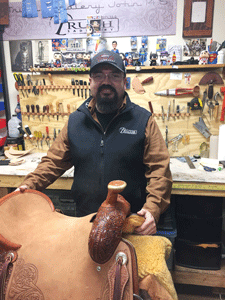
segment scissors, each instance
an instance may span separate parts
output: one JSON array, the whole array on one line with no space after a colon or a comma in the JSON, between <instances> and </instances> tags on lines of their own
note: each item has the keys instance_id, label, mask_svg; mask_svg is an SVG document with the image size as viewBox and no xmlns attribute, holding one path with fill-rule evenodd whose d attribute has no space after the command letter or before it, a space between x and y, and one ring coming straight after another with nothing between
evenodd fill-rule
<instances>
[{"instance_id":1,"label":"scissors","mask_svg":"<svg viewBox=\"0 0 225 300\"><path fill-rule=\"evenodd\" d=\"M200 164L204 169L205 171L209 172L216 171L216 169L215 168L207 167L209 166L204 166L204 165L200 163Z\"/></svg>"}]
</instances>

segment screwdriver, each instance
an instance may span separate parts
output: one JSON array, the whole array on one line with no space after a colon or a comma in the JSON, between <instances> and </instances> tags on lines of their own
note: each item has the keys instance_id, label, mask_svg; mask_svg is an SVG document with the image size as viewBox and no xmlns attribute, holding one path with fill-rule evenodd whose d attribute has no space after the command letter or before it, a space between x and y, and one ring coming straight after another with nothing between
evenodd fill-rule
<instances>
[{"instance_id":1,"label":"screwdriver","mask_svg":"<svg viewBox=\"0 0 225 300\"><path fill-rule=\"evenodd\" d=\"M54 142L57 136L56 135L56 129L54 128L53 140Z\"/></svg>"},{"instance_id":2,"label":"screwdriver","mask_svg":"<svg viewBox=\"0 0 225 300\"><path fill-rule=\"evenodd\" d=\"M30 119L30 107L27 103L26 107L28 118L29 121Z\"/></svg>"},{"instance_id":3,"label":"screwdriver","mask_svg":"<svg viewBox=\"0 0 225 300\"><path fill-rule=\"evenodd\" d=\"M34 135L36 140L38 149L39 149L39 143L38 136L38 132L36 131L34 131Z\"/></svg>"},{"instance_id":4,"label":"screwdriver","mask_svg":"<svg viewBox=\"0 0 225 300\"><path fill-rule=\"evenodd\" d=\"M46 142L49 148L50 148L50 142L49 129L47 125L46 130L46 134L47 134L46 138Z\"/></svg>"},{"instance_id":5,"label":"screwdriver","mask_svg":"<svg viewBox=\"0 0 225 300\"><path fill-rule=\"evenodd\" d=\"M75 82L74 78L71 79L71 84L75 86ZM73 95L75 95L75 87L73 89Z\"/></svg>"},{"instance_id":6,"label":"screwdriver","mask_svg":"<svg viewBox=\"0 0 225 300\"><path fill-rule=\"evenodd\" d=\"M48 94L47 89L45 89L46 83L44 77L43 79L43 83L45 91L46 91L46 94Z\"/></svg>"},{"instance_id":7,"label":"screwdriver","mask_svg":"<svg viewBox=\"0 0 225 300\"><path fill-rule=\"evenodd\" d=\"M57 118L57 122L59 119L59 101L57 101L56 104L56 108Z\"/></svg>"},{"instance_id":8,"label":"screwdriver","mask_svg":"<svg viewBox=\"0 0 225 300\"><path fill-rule=\"evenodd\" d=\"M50 121L49 112L49 105L46 105L46 110L48 118L49 122Z\"/></svg>"},{"instance_id":9,"label":"screwdriver","mask_svg":"<svg viewBox=\"0 0 225 300\"><path fill-rule=\"evenodd\" d=\"M76 80L77 92L78 98L80 96L79 91L79 82L80 81Z\"/></svg>"},{"instance_id":10,"label":"screwdriver","mask_svg":"<svg viewBox=\"0 0 225 300\"><path fill-rule=\"evenodd\" d=\"M39 131L38 134L38 138L40 141L41 147L43 151L43 139L41 131Z\"/></svg>"},{"instance_id":11,"label":"screwdriver","mask_svg":"<svg viewBox=\"0 0 225 300\"><path fill-rule=\"evenodd\" d=\"M33 103L31 106L31 108L33 119L34 121L35 117L34 115L35 113L35 107Z\"/></svg>"},{"instance_id":12,"label":"screwdriver","mask_svg":"<svg viewBox=\"0 0 225 300\"><path fill-rule=\"evenodd\" d=\"M54 119L54 112L53 105L54 104L50 103L50 112Z\"/></svg>"},{"instance_id":13,"label":"screwdriver","mask_svg":"<svg viewBox=\"0 0 225 300\"><path fill-rule=\"evenodd\" d=\"M61 103L59 103L59 111L63 118L64 113L63 104Z\"/></svg>"},{"instance_id":14,"label":"screwdriver","mask_svg":"<svg viewBox=\"0 0 225 300\"><path fill-rule=\"evenodd\" d=\"M43 110L42 121L43 121L46 110L46 106L43 106Z\"/></svg>"},{"instance_id":15,"label":"screwdriver","mask_svg":"<svg viewBox=\"0 0 225 300\"><path fill-rule=\"evenodd\" d=\"M40 110L39 105L36 105L36 109L39 120L41 121L40 114Z\"/></svg>"},{"instance_id":16,"label":"screwdriver","mask_svg":"<svg viewBox=\"0 0 225 300\"><path fill-rule=\"evenodd\" d=\"M162 112L162 117L163 123L165 119L164 114L164 108L165 107L161 106Z\"/></svg>"},{"instance_id":17,"label":"screwdriver","mask_svg":"<svg viewBox=\"0 0 225 300\"><path fill-rule=\"evenodd\" d=\"M79 80L81 81L78 83L80 83L81 91L81 96L83 99L83 80Z\"/></svg>"},{"instance_id":18,"label":"screwdriver","mask_svg":"<svg viewBox=\"0 0 225 300\"><path fill-rule=\"evenodd\" d=\"M88 82L84 81L84 85L85 93L85 99L87 99L87 83Z\"/></svg>"},{"instance_id":19,"label":"screwdriver","mask_svg":"<svg viewBox=\"0 0 225 300\"><path fill-rule=\"evenodd\" d=\"M30 138L34 137L33 136L31 133L30 129L28 125L25 125L24 127L26 132L27 132Z\"/></svg>"},{"instance_id":20,"label":"screwdriver","mask_svg":"<svg viewBox=\"0 0 225 300\"><path fill-rule=\"evenodd\" d=\"M20 81L22 86L24 87L25 85L24 78L22 74L20 73L18 74L19 78ZM28 98L28 94L26 88L25 91L26 95Z\"/></svg>"},{"instance_id":21,"label":"screwdriver","mask_svg":"<svg viewBox=\"0 0 225 300\"><path fill-rule=\"evenodd\" d=\"M70 104L67 104L67 112L69 116L70 114Z\"/></svg>"}]
</instances>

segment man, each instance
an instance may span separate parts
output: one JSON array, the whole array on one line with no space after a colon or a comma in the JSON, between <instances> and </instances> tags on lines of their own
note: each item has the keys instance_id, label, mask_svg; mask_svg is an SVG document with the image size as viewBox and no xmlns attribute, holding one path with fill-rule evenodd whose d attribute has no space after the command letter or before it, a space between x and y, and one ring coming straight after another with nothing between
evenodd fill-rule
<instances>
[{"instance_id":1,"label":"man","mask_svg":"<svg viewBox=\"0 0 225 300\"><path fill-rule=\"evenodd\" d=\"M111 51L115 53L119 53L119 50L117 48L117 41L113 41L112 44L113 49Z\"/></svg>"},{"instance_id":2,"label":"man","mask_svg":"<svg viewBox=\"0 0 225 300\"><path fill-rule=\"evenodd\" d=\"M95 55L91 61L90 74L90 87L92 96L83 103L77 110L70 115L69 120L35 171L27 175L19 189L22 191L27 188L43 190L52 183L68 169L73 166L75 167L72 191L76 204L77 216L83 216L97 211L107 194L107 186L110 181L118 179L126 181L127 185L122 194L131 205L131 212L144 216L145 222L135 231L143 235L156 233L156 227L160 214L166 210L170 201L172 182L169 166L169 154L159 129L150 112L131 102L128 95L125 91L126 77L124 64L120 56L108 50L104 50Z\"/></svg>"}]
</instances>

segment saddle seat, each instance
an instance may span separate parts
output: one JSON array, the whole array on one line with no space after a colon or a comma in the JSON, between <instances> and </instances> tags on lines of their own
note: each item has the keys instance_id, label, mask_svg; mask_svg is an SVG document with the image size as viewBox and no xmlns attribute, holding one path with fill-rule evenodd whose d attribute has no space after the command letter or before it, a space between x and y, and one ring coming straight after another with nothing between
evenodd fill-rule
<instances>
[{"instance_id":1,"label":"saddle seat","mask_svg":"<svg viewBox=\"0 0 225 300\"><path fill-rule=\"evenodd\" d=\"M107 263L103 264L95 263L91 258L88 252L88 240L92 225L91 220L94 214L82 218L70 217L56 212L50 199L45 195L37 191L31 190L23 192L14 192L4 197L0 201L0 255L10 250L18 255L13 264L11 275L4 290L4 298L0 298L5 300L14 299L23 299L66 300L73 299L79 300L84 299L89 300L93 300L97 299L106 300L112 299L113 275L116 262L116 256L121 251L127 255L128 259L127 269L128 275L124 270L121 281L124 281L124 300L131 300L130 291L134 288L132 279L128 274L132 274L132 262L133 258L129 250L131 246L126 242L122 240L117 247L113 255Z\"/></svg>"}]
</instances>

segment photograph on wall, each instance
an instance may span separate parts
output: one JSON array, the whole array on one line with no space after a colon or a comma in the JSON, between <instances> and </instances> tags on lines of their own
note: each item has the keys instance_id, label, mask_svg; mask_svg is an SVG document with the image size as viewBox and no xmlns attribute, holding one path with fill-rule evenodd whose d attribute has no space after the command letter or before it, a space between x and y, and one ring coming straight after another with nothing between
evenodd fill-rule
<instances>
[{"instance_id":1,"label":"photograph on wall","mask_svg":"<svg viewBox=\"0 0 225 300\"><path fill-rule=\"evenodd\" d=\"M68 46L68 39L52 39L52 51L58 51L65 50Z\"/></svg>"},{"instance_id":2,"label":"photograph on wall","mask_svg":"<svg viewBox=\"0 0 225 300\"><path fill-rule=\"evenodd\" d=\"M199 56L201 52L201 51L206 50L207 39L205 38L201 38L197 39L185 39L184 41L184 45L183 50L184 56Z\"/></svg>"},{"instance_id":3,"label":"photograph on wall","mask_svg":"<svg viewBox=\"0 0 225 300\"><path fill-rule=\"evenodd\" d=\"M101 16L87 16L87 37L95 36L99 36L100 38L101 34Z\"/></svg>"},{"instance_id":4,"label":"photograph on wall","mask_svg":"<svg viewBox=\"0 0 225 300\"><path fill-rule=\"evenodd\" d=\"M24 72L29 71L29 70L33 65L32 49L32 45L31 41L25 40L21 41L10 41L10 49L11 63L11 67L13 72Z\"/></svg>"},{"instance_id":5,"label":"photograph on wall","mask_svg":"<svg viewBox=\"0 0 225 300\"><path fill-rule=\"evenodd\" d=\"M156 52L160 52L161 53L162 51L166 51L166 44L167 40L162 38L158 39L157 38L156 45Z\"/></svg>"},{"instance_id":6,"label":"photograph on wall","mask_svg":"<svg viewBox=\"0 0 225 300\"><path fill-rule=\"evenodd\" d=\"M41 65L49 62L49 41L47 40L35 40L34 43L34 64L37 64L41 66Z\"/></svg>"},{"instance_id":7,"label":"photograph on wall","mask_svg":"<svg viewBox=\"0 0 225 300\"><path fill-rule=\"evenodd\" d=\"M78 39L74 38L72 39L68 39L68 42L67 51L79 51L84 52L85 50L85 48L83 46L83 41L82 39Z\"/></svg>"}]
</instances>

